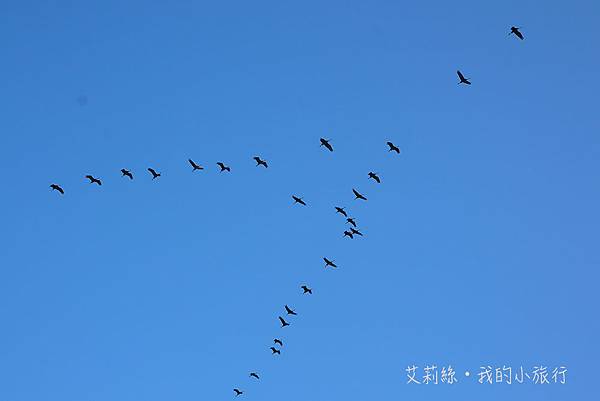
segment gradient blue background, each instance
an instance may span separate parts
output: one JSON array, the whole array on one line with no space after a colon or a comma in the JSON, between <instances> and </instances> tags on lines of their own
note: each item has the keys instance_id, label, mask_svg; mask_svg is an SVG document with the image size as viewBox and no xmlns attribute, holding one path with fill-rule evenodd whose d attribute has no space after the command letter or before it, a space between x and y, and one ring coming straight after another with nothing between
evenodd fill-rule
<instances>
[{"instance_id":1,"label":"gradient blue background","mask_svg":"<svg viewBox=\"0 0 600 401\"><path fill-rule=\"evenodd\" d=\"M590 399L598 373L598 261L600 123L598 118L600 5L597 1L418 1L281 1L160 1L3 1L0 29L2 214L0 288L0 401L192 400L228 400L234 386L243 389L247 400L466 400L547 400ZM485 365L568 367L568 385L479 385L461 375ZM406 386L407 365L452 365L459 373L459 385ZM333 205L346 206L368 236L351 242L341 237L345 221L334 213ZM286 302L301 314L283 331L276 320ZM276 335L286 342L281 357L273 358L268 349ZM511 25L522 26L525 42L506 36ZM323 270L322 256L333 258L341 266L337 271ZM457 67L474 82L471 87L457 86ZM251 158L258 153L271 164L268 170L256 168ZM318 147L320 136L332 138L334 154ZM367 203L353 202L352 186L369 196ZM205 165L206 171L192 174L187 157ZM292 193L304 196L310 207L292 206ZM379 172L384 182L379 186L366 178L368 170ZM104 180L102 188L86 184L88 172ZM302 296L298 285L306 282L316 291L312 297ZM387 152L387 139L403 148L399 157ZM133 183L119 176L123 166L137 174ZM217 160L232 166L231 175L217 173ZM164 175L153 183L145 169L153 166ZM53 181L65 187L64 198L47 188ZM259 384L246 377L252 369L263 375ZM87 105L78 105L77 97L86 95Z\"/></svg>"}]
</instances>

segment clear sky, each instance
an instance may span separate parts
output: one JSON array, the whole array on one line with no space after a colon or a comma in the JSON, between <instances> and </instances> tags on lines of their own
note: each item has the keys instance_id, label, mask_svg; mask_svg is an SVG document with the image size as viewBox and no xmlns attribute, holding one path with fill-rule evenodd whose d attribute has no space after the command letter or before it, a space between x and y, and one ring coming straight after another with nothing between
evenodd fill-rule
<instances>
[{"instance_id":1,"label":"clear sky","mask_svg":"<svg viewBox=\"0 0 600 401\"><path fill-rule=\"evenodd\" d=\"M284 1L20 1L2 1L0 24L1 73L0 164L2 173L0 303L0 401L177 401L233 399L236 386L247 400L543 400L590 399L598 374L598 266L600 123L598 116L600 3L596 1ZM479 366L540 366L568 368L566 385L477 384ZM453 366L460 382L453 385L408 385L406 367ZM352 240L341 237L347 223L333 208L344 205L366 236ZM277 321L286 303L299 313L284 330ZM268 349L276 336L285 340L281 355L273 357ZM522 27L525 41L507 35L512 24ZM472 86L457 85L457 68L472 80ZM338 270L324 270L323 256L336 260ZM319 146L319 137L331 138L333 154ZM352 187L366 194L368 202L353 201ZM389 139L403 150L399 156L386 151ZM255 154L269 161L269 169L255 167ZM309 206L292 205L291 194L303 196ZM102 178L102 187L87 183L86 173ZM207 168L192 174L188 157ZM231 174L217 172L218 160L231 166ZM163 174L153 182L145 168L153 167ZM380 173L380 186L366 177L369 170ZM132 170L135 180L120 177L120 168ZM303 296L299 287L306 282L315 294ZM62 185L64 197L49 188L51 182ZM251 370L262 375L258 382L247 377Z\"/></svg>"}]
</instances>

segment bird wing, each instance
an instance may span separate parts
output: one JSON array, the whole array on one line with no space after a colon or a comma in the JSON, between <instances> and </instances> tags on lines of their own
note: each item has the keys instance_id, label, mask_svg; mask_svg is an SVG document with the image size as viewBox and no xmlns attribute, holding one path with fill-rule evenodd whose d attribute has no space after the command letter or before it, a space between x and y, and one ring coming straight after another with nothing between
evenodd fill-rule
<instances>
[{"instance_id":1,"label":"bird wing","mask_svg":"<svg viewBox=\"0 0 600 401\"><path fill-rule=\"evenodd\" d=\"M457 74L460 79L461 80L465 80L465 78L463 74L458 70L457 69Z\"/></svg>"},{"instance_id":2,"label":"bird wing","mask_svg":"<svg viewBox=\"0 0 600 401\"><path fill-rule=\"evenodd\" d=\"M153 175L156 175L156 171L153 169L151 168L146 169Z\"/></svg>"}]
</instances>

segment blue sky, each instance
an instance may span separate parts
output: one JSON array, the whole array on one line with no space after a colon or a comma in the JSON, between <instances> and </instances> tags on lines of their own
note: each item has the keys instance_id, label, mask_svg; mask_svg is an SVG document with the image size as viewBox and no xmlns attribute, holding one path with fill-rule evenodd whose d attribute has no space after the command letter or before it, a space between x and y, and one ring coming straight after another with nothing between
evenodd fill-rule
<instances>
[{"instance_id":1,"label":"blue sky","mask_svg":"<svg viewBox=\"0 0 600 401\"><path fill-rule=\"evenodd\" d=\"M228 400L237 386L248 400L405 399L565 400L590 398L597 373L599 323L597 319L600 124L597 115L600 61L597 49L599 4L593 1L418 2L290 1L156 2L3 1L1 30L2 72L0 159L3 180L0 287L0 401ZM475 377L481 365L538 366L567 366L567 385L478 385ZM405 368L412 365L453 365L461 382L452 386L407 386ZM345 206L366 235L352 241L341 237L345 223L333 206ZM299 311L291 326L280 330L277 319L286 303ZM268 349L276 336L286 341L281 356L273 357ZM522 26L526 41L506 36L511 25ZM456 68L464 72L474 85L457 86ZM303 195L309 207L292 206L291 194ZM324 270L322 256L336 260L339 270ZM319 147L319 137L331 138L334 153ZM387 152L388 139L403 149L400 157ZM270 162L267 170L253 166L255 154ZM206 166L206 171L192 173L187 158ZM85 174L101 177L103 187L88 185ZM218 174L217 160L232 166L231 174ZM366 194L368 202L353 201L352 187ZM119 177L121 167L134 171L133 182ZM163 176L153 182L145 168L155 167ZM368 171L380 172L381 186L367 179ZM299 286L305 283L314 289L313 296L302 296ZM47 187L55 181L67 192L63 197ZM258 384L246 377L251 370L262 374Z\"/></svg>"}]
</instances>

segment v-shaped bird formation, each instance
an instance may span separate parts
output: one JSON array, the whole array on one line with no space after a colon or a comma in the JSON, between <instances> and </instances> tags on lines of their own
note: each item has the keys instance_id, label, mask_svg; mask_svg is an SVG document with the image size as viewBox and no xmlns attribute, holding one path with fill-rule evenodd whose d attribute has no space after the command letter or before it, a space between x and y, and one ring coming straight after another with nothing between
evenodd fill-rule
<instances>
[{"instance_id":1,"label":"v-shaped bird formation","mask_svg":"<svg viewBox=\"0 0 600 401\"><path fill-rule=\"evenodd\" d=\"M357 220L349 215L345 207L334 206L335 214L341 214L345 220L346 227L343 231L343 238L353 239L364 236L363 232L358 228ZM296 310L285 303L283 310L285 314L278 315L277 319L282 330L292 326L299 314ZM273 356L280 356L285 344L281 339L275 338L272 345L267 347ZM333 140L320 137L319 142L319 147L323 147L327 152L334 152ZM369 171L366 175L367 180L372 180L376 187L383 182L378 172ZM368 200L367 196L356 188L351 188L355 201L363 202ZM322 257L325 269L337 269L338 265L335 260L327 257ZM84 176L90 184L95 184L99 187L104 187L103 182L100 178L90 174ZM458 84L471 85L472 81L457 68L456 73L459 80ZM304 198L296 194L292 194L293 205L307 207L308 205ZM187 161L194 173L205 170L203 166L188 157ZM524 36L519 27L511 26L508 35L513 35L520 40L524 40ZM256 167L269 168L268 162L259 156L252 156ZM231 173L231 167L220 161L216 163L219 173ZM134 180L134 173L126 168L120 168L121 177L126 178L130 181ZM388 151L400 155L401 149L392 142L387 140ZM150 172L151 180L156 180L162 177L161 173L149 166L146 171ZM58 192L62 196L66 194L62 186L53 182L50 186L52 191ZM303 283L300 287L304 296L313 294L313 289ZM262 381L261 377L257 371L251 371L247 376L254 381ZM233 390L235 397L241 396L246 393L236 386Z\"/></svg>"}]
</instances>

